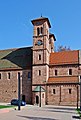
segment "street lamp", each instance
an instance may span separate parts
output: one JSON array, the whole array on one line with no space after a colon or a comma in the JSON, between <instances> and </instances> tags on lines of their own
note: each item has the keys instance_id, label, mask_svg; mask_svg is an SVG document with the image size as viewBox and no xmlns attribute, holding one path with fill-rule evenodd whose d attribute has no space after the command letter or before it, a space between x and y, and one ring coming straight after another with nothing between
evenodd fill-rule
<instances>
[{"instance_id":1,"label":"street lamp","mask_svg":"<svg viewBox=\"0 0 81 120\"><path fill-rule=\"evenodd\" d=\"M39 90L40 96L39 94L40 98L39 102L40 100L39 104L39 107L41 107L41 92L43 92L42 89L41 85L39 86ZM45 102L46 104L46 99L47 95L45 93ZM43 84L44 82L46 87L46 81L44 79Z\"/></svg>"},{"instance_id":2,"label":"street lamp","mask_svg":"<svg viewBox=\"0 0 81 120\"><path fill-rule=\"evenodd\" d=\"M79 80L80 90L80 112L81 110L81 76L79 76Z\"/></svg>"},{"instance_id":3,"label":"street lamp","mask_svg":"<svg viewBox=\"0 0 81 120\"><path fill-rule=\"evenodd\" d=\"M41 84L40 87L40 100L39 107L41 107Z\"/></svg>"}]
</instances>

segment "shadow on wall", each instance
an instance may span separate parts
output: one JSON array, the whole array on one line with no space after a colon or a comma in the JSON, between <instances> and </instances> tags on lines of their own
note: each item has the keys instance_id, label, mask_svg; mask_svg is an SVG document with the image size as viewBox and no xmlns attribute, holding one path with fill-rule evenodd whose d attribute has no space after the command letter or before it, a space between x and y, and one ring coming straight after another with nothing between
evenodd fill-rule
<instances>
[{"instance_id":1,"label":"shadow on wall","mask_svg":"<svg viewBox=\"0 0 81 120\"><path fill-rule=\"evenodd\" d=\"M31 66L32 62L32 51L31 47L26 47L24 48L15 49L7 50L2 52L3 56L1 59L2 61L1 60L2 63L2 68L4 65L3 64L5 64L5 67L10 68L15 67L13 68L18 67L16 68L20 67L24 69L25 68L28 66Z\"/></svg>"}]
</instances>

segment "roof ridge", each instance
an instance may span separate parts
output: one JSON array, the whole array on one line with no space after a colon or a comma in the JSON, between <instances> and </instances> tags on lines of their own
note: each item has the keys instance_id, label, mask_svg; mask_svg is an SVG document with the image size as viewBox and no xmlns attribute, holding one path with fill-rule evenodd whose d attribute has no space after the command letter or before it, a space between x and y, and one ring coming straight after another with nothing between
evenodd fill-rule
<instances>
[{"instance_id":1,"label":"roof ridge","mask_svg":"<svg viewBox=\"0 0 81 120\"><path fill-rule=\"evenodd\" d=\"M0 50L0 52L5 51L10 51L11 49L11 51L19 49L30 48L32 48L32 46L28 46L30 47L25 47L13 48L6 49Z\"/></svg>"}]
</instances>

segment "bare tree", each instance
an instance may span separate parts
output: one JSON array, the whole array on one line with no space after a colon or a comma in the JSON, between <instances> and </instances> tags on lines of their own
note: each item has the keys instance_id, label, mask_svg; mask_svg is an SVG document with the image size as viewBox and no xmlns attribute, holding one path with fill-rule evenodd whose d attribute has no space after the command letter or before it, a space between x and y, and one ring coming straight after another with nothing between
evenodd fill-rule
<instances>
[{"instance_id":1,"label":"bare tree","mask_svg":"<svg viewBox=\"0 0 81 120\"><path fill-rule=\"evenodd\" d=\"M64 51L68 51L71 50L70 47L62 46L64 45L59 45L57 49L55 50L58 52Z\"/></svg>"}]
</instances>

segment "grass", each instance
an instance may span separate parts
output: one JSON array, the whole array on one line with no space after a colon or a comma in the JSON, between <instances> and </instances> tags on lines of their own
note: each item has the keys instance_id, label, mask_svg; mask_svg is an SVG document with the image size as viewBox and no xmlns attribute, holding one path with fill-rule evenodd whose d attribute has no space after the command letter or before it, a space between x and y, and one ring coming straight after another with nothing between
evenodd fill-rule
<instances>
[{"instance_id":1,"label":"grass","mask_svg":"<svg viewBox=\"0 0 81 120\"><path fill-rule=\"evenodd\" d=\"M0 105L0 109L8 108L12 108L16 106L6 105Z\"/></svg>"},{"instance_id":2,"label":"grass","mask_svg":"<svg viewBox=\"0 0 81 120\"><path fill-rule=\"evenodd\" d=\"M81 117L81 113L80 109L76 109L76 110L80 117Z\"/></svg>"}]
</instances>

